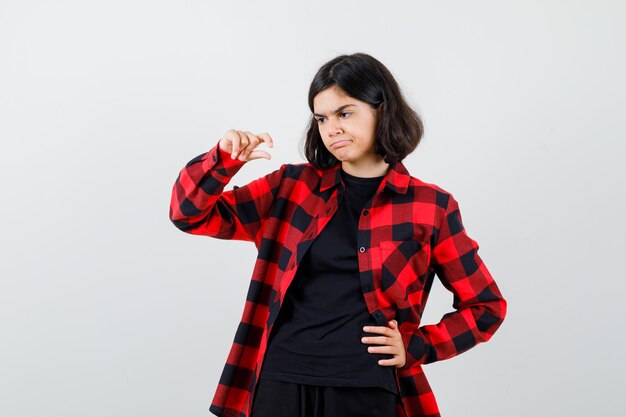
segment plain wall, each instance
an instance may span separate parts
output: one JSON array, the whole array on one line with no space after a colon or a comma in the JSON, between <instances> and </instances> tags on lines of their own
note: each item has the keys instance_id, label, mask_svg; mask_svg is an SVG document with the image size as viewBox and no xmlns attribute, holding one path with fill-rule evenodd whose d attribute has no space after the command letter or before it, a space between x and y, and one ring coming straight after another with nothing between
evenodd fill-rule
<instances>
[{"instance_id":1,"label":"plain wall","mask_svg":"<svg viewBox=\"0 0 626 417\"><path fill-rule=\"evenodd\" d=\"M1 1L0 5L0 173L2 180L0 233L0 416L135 417L206 416L241 315L256 252L253 244L188 235L173 227L168 216L171 189L179 171L190 159L210 149L229 128L270 133L275 143L271 160L249 161L226 188L242 185L289 162L304 162L300 145L310 113L307 104L308 86L319 66L341 53L366 52L383 62L397 78L407 99L424 118L426 135L417 150L403 161L412 175L450 191L459 202L466 230L480 245L479 252L510 305L507 318L492 340L452 359L423 366L444 417L617 415L625 408L624 315L625 152L626 70L626 8L620 1L305 1ZM423 323L433 323L452 308L452 295L436 282Z\"/></svg>"}]
</instances>

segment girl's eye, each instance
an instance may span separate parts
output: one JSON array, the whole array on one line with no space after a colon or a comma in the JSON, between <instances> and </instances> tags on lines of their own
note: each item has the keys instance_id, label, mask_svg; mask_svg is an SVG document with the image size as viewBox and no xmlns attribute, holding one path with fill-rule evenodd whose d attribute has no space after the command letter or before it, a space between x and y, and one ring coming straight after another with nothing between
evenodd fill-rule
<instances>
[{"instance_id":1,"label":"girl's eye","mask_svg":"<svg viewBox=\"0 0 626 417\"><path fill-rule=\"evenodd\" d=\"M349 112L341 112L338 114L342 117L347 117L345 116L352 114ZM318 123L323 123L324 118L322 117L316 119Z\"/></svg>"}]
</instances>

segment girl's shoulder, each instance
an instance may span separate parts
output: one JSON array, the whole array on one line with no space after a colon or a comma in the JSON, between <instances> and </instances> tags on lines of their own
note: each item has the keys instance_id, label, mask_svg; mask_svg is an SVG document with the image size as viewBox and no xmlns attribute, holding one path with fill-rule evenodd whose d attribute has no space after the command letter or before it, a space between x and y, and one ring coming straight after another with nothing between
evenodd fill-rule
<instances>
[{"instance_id":1,"label":"girl's shoulder","mask_svg":"<svg viewBox=\"0 0 626 417\"><path fill-rule=\"evenodd\" d=\"M299 178L304 174L309 175L321 176L321 171L317 170L311 163L307 162L300 162L296 163L288 163L284 164L285 177L297 179Z\"/></svg>"},{"instance_id":2,"label":"girl's shoulder","mask_svg":"<svg viewBox=\"0 0 626 417\"><path fill-rule=\"evenodd\" d=\"M429 182L415 177L411 177L410 185L413 189L415 195L419 195L418 200L429 201L435 204L440 209L445 211L450 207L451 203L455 204L456 200L453 192L452 192L445 186L443 186L438 183Z\"/></svg>"},{"instance_id":3,"label":"girl's shoulder","mask_svg":"<svg viewBox=\"0 0 626 417\"><path fill-rule=\"evenodd\" d=\"M296 184L304 182L311 186L320 181L322 173L314 167L309 162L302 162L300 163L284 163L274 170L266 174L261 178L268 182L271 188L278 187L284 191L292 189Z\"/></svg>"}]
</instances>

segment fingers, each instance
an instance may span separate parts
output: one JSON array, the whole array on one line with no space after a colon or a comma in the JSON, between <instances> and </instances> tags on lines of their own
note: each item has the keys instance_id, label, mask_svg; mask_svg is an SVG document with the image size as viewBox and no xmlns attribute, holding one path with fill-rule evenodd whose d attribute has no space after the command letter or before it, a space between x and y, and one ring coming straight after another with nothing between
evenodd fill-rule
<instances>
[{"instance_id":1,"label":"fingers","mask_svg":"<svg viewBox=\"0 0 626 417\"><path fill-rule=\"evenodd\" d=\"M368 353L377 354L383 354L392 355L392 358L384 359L379 359L378 364L382 366L395 366L402 367L406 362L406 356L403 350L405 348L395 344L390 345L378 346L369 346L367 349Z\"/></svg>"},{"instance_id":2,"label":"fingers","mask_svg":"<svg viewBox=\"0 0 626 417\"><path fill-rule=\"evenodd\" d=\"M367 350L367 351L371 353L384 354L390 354L395 355L399 353L399 350L397 346L369 346Z\"/></svg>"},{"instance_id":3,"label":"fingers","mask_svg":"<svg viewBox=\"0 0 626 417\"><path fill-rule=\"evenodd\" d=\"M367 344L371 344L388 345L390 344L395 340L391 338L386 336L378 336L376 337L362 337L362 342Z\"/></svg>"},{"instance_id":4,"label":"fingers","mask_svg":"<svg viewBox=\"0 0 626 417\"><path fill-rule=\"evenodd\" d=\"M250 160L249 156L254 149L264 140L256 135L255 135L248 131L245 131L245 142L247 145L242 150L238 158L242 161L246 161Z\"/></svg>"},{"instance_id":5,"label":"fingers","mask_svg":"<svg viewBox=\"0 0 626 417\"><path fill-rule=\"evenodd\" d=\"M394 334L398 331L385 326L365 326L364 325L363 330L370 333L374 333L383 334L389 336L395 335Z\"/></svg>"},{"instance_id":6,"label":"fingers","mask_svg":"<svg viewBox=\"0 0 626 417\"><path fill-rule=\"evenodd\" d=\"M238 158L243 150L245 149L249 142L249 140L247 134L248 132L238 130L236 131L237 135L237 141L233 143L233 154L230 156L234 159Z\"/></svg>"},{"instance_id":7,"label":"fingers","mask_svg":"<svg viewBox=\"0 0 626 417\"><path fill-rule=\"evenodd\" d=\"M368 352L375 354L391 354L394 358L378 360L378 364L382 366L391 366L402 367L406 362L406 355L404 346L398 324L396 320L392 320L388 323L390 327L384 326L364 326L363 330L367 332L381 334L381 336L374 336L362 337L361 342L378 346L368 346Z\"/></svg>"},{"instance_id":8,"label":"fingers","mask_svg":"<svg viewBox=\"0 0 626 417\"><path fill-rule=\"evenodd\" d=\"M273 147L273 140L270 135L266 132L256 135L248 131L230 129L224 136L226 144L223 149L230 151L232 159L238 159L241 161L247 161L260 158L271 159L271 155L265 151L255 151L255 149L259 144L263 142L267 143L269 147Z\"/></svg>"},{"instance_id":9,"label":"fingers","mask_svg":"<svg viewBox=\"0 0 626 417\"><path fill-rule=\"evenodd\" d=\"M232 151L231 158L237 158L235 157L239 154L241 147L241 132L237 130L235 130L233 135L232 142Z\"/></svg>"},{"instance_id":10,"label":"fingers","mask_svg":"<svg viewBox=\"0 0 626 417\"><path fill-rule=\"evenodd\" d=\"M382 359L378 361L378 364L382 366L393 366L402 367L404 364L399 357L395 357L391 359Z\"/></svg>"},{"instance_id":11,"label":"fingers","mask_svg":"<svg viewBox=\"0 0 626 417\"><path fill-rule=\"evenodd\" d=\"M265 133L260 133L258 136L264 140L270 148L273 148L273 140L269 134L264 132Z\"/></svg>"},{"instance_id":12,"label":"fingers","mask_svg":"<svg viewBox=\"0 0 626 417\"><path fill-rule=\"evenodd\" d=\"M248 157L248 160L252 160L260 158L271 159L271 155L267 152L262 150L255 150L250 153Z\"/></svg>"},{"instance_id":13,"label":"fingers","mask_svg":"<svg viewBox=\"0 0 626 417\"><path fill-rule=\"evenodd\" d=\"M260 139L249 131L244 132L245 136L244 140L246 144L240 155L244 156L242 160L246 160L248 158L247 157L254 147L258 145Z\"/></svg>"},{"instance_id":14,"label":"fingers","mask_svg":"<svg viewBox=\"0 0 626 417\"><path fill-rule=\"evenodd\" d=\"M268 133L263 133L258 135L254 135L247 131L248 137L249 142L246 148L242 153L239 159L243 161L247 161L256 159L260 158L271 159L271 156L268 152L260 150L254 150L262 143L267 143L269 147L273 147L273 141L271 137Z\"/></svg>"}]
</instances>

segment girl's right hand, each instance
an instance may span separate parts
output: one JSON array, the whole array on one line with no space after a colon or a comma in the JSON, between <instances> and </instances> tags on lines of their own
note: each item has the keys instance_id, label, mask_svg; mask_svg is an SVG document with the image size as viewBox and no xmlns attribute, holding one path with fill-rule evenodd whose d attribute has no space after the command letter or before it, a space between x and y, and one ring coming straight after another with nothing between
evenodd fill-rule
<instances>
[{"instance_id":1,"label":"girl's right hand","mask_svg":"<svg viewBox=\"0 0 626 417\"><path fill-rule=\"evenodd\" d=\"M261 158L271 159L271 155L267 152L262 150L254 150L258 145L263 142L267 144L271 149L273 146L273 141L268 133L262 133L255 135L248 131L229 129L219 141L219 146L222 150L231 154L231 158L245 162L256 159Z\"/></svg>"}]
</instances>

